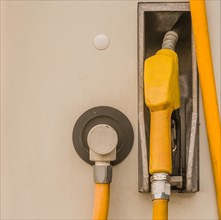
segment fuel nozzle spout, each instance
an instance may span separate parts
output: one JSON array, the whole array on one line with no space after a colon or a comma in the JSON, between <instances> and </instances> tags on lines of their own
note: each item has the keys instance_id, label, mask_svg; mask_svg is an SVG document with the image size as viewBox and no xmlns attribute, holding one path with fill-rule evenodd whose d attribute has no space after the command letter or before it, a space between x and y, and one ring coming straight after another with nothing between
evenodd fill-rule
<instances>
[{"instance_id":1,"label":"fuel nozzle spout","mask_svg":"<svg viewBox=\"0 0 221 220\"><path fill-rule=\"evenodd\" d=\"M185 38L185 37L190 30L190 25L189 27L188 23L190 19L190 13L186 13L188 12L184 13L183 13L174 25L171 30L166 33L163 40L162 47L164 49L168 49L175 50L176 45L179 37L181 37Z\"/></svg>"}]
</instances>

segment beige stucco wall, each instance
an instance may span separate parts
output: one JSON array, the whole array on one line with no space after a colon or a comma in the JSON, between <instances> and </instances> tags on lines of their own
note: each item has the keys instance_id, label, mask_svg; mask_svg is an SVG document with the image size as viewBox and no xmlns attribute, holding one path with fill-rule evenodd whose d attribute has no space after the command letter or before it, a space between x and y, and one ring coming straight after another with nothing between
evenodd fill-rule
<instances>
[{"instance_id":1,"label":"beige stucco wall","mask_svg":"<svg viewBox=\"0 0 221 220\"><path fill-rule=\"evenodd\" d=\"M140 194L137 190L137 137L137 21L137 1L12 1L6 0L1 2L1 219L90 219L92 211L93 195L93 187L92 168L81 160L74 150L71 137L74 124L81 113L90 108L99 105L107 105L112 106L124 112L130 120L133 126L135 134L135 141L132 151L126 160L114 168L113 181L111 186L110 219L150 219L152 206L149 194ZM202 105L200 101L200 192L193 195L173 194L170 202L169 217L173 219L217 219L217 213L211 168ZM220 0L207 0L208 19L217 88L220 101ZM94 36L100 33L105 33L110 39L110 47L104 51L97 51L92 44Z\"/></svg>"}]
</instances>

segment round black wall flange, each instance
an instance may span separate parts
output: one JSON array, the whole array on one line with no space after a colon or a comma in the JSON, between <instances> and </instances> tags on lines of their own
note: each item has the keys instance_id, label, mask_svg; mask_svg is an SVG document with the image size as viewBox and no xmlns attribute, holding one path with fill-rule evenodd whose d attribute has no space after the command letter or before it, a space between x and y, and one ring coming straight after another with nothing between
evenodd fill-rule
<instances>
[{"instance_id":1,"label":"round black wall flange","mask_svg":"<svg viewBox=\"0 0 221 220\"><path fill-rule=\"evenodd\" d=\"M128 119L123 113L116 109L111 107L105 106L99 106L88 110L81 115L77 121L74 127L72 137L73 142L75 149L78 154L83 160L91 165L95 165L95 162L89 159L89 147L87 141L87 137L90 130L95 126L99 124L107 124L114 128L118 136L118 141L116 151L117 149L117 155L116 160L111 162L112 165L116 165L125 159L129 153L131 149L133 144L134 136L132 125Z\"/></svg>"}]
</instances>

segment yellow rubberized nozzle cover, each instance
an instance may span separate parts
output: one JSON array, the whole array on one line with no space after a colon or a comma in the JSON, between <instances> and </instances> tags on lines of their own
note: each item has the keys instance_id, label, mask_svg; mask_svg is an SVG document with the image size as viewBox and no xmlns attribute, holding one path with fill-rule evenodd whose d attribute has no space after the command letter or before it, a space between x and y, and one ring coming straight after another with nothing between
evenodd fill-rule
<instances>
[{"instance_id":1,"label":"yellow rubberized nozzle cover","mask_svg":"<svg viewBox=\"0 0 221 220\"><path fill-rule=\"evenodd\" d=\"M173 50L167 49L161 49L153 56L145 60L144 73L144 90L145 102L151 111L163 110L169 108L173 110L179 108L180 104L180 94L179 90L178 71L178 59L177 55Z\"/></svg>"},{"instance_id":2,"label":"yellow rubberized nozzle cover","mask_svg":"<svg viewBox=\"0 0 221 220\"><path fill-rule=\"evenodd\" d=\"M167 49L161 49L153 56L145 60L144 71L144 94L145 102L148 107L150 111L150 163L149 170L150 174L161 172L172 173L171 136L171 117L172 111L180 107L180 95L179 84L178 63L178 59L177 55L173 50Z\"/></svg>"}]
</instances>

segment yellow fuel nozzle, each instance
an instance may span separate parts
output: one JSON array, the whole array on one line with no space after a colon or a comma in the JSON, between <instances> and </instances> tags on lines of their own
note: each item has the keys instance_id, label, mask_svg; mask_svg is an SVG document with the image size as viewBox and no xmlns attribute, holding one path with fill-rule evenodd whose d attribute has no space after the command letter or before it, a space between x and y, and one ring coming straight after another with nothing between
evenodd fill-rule
<instances>
[{"instance_id":1,"label":"yellow fuel nozzle","mask_svg":"<svg viewBox=\"0 0 221 220\"><path fill-rule=\"evenodd\" d=\"M180 107L180 98L178 64L178 59L177 55L173 50L167 49L161 49L153 56L145 60L144 69L144 94L145 102L148 107L150 111L150 159L149 170L150 174L162 172L170 174L172 170L171 127L171 116L172 112Z\"/></svg>"}]
</instances>

